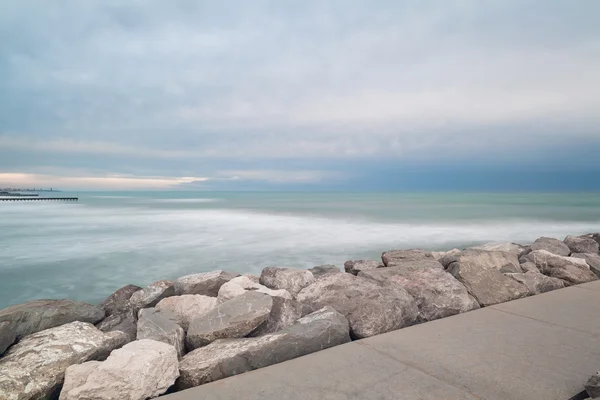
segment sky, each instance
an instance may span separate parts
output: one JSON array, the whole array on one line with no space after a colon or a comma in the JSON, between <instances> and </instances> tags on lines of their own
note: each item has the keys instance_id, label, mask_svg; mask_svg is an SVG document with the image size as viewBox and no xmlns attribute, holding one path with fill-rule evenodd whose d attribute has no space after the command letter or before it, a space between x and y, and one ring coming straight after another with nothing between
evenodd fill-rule
<instances>
[{"instance_id":1,"label":"sky","mask_svg":"<svg viewBox=\"0 0 600 400\"><path fill-rule=\"evenodd\" d=\"M448 1L276 0L170 1L148 0L5 0L0 3L0 186L29 186L74 189L291 190L600 190L600 2L596 0L462 0Z\"/></svg>"}]
</instances>

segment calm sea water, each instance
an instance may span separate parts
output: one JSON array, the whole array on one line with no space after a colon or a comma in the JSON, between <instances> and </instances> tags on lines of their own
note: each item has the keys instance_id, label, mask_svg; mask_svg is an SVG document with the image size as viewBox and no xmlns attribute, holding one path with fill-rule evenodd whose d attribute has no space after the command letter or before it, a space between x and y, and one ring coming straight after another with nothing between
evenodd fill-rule
<instances>
[{"instance_id":1,"label":"calm sea water","mask_svg":"<svg viewBox=\"0 0 600 400\"><path fill-rule=\"evenodd\" d=\"M514 241L527 243L542 235L562 238L567 234L578 234L600 230L600 194L476 194L300 193L110 192L80 193L79 203L25 202L0 202L0 308L38 298L68 298L93 302L100 301L116 289L128 283L143 285L161 279L171 279L186 274L221 269L258 274L263 267L273 265L308 268L319 264L334 264L340 266L348 259L367 258L377 259L382 251L394 248L425 248L435 250L466 246L492 241Z\"/></svg>"}]
</instances>

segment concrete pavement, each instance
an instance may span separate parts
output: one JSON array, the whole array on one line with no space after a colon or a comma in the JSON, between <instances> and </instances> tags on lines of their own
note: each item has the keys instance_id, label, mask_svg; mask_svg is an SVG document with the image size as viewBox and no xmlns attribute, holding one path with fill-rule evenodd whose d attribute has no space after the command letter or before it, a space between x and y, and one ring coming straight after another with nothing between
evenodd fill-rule
<instances>
[{"instance_id":1,"label":"concrete pavement","mask_svg":"<svg viewBox=\"0 0 600 400\"><path fill-rule=\"evenodd\" d=\"M600 281L597 281L482 309L361 340L167 396L164 400L247 399L328 399L461 400L465 399L502 400L567 400L581 392L587 379L600 368Z\"/></svg>"}]
</instances>

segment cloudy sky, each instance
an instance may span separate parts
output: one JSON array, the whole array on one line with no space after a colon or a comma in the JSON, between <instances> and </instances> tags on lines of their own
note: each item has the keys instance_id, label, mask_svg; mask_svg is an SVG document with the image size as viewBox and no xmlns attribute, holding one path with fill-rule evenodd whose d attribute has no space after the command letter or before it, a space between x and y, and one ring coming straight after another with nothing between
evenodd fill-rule
<instances>
[{"instance_id":1,"label":"cloudy sky","mask_svg":"<svg viewBox=\"0 0 600 400\"><path fill-rule=\"evenodd\" d=\"M127 0L3 0L0 9L0 185L49 186L68 188L315 189L528 189L567 190L600 189L600 2L596 0L460 0L450 1L272 0L175 1Z\"/></svg>"}]
</instances>

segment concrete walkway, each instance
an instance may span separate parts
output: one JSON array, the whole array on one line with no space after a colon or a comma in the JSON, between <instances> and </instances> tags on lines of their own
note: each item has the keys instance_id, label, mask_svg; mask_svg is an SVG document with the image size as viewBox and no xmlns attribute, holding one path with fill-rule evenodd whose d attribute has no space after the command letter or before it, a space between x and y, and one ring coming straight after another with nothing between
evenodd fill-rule
<instances>
[{"instance_id":1,"label":"concrete walkway","mask_svg":"<svg viewBox=\"0 0 600 400\"><path fill-rule=\"evenodd\" d=\"M586 380L600 368L600 281L597 281L499 305L411 327L347 344L167 396L165 400L245 399L249 400L288 399L313 399L474 400L567 400L583 391Z\"/></svg>"}]
</instances>

